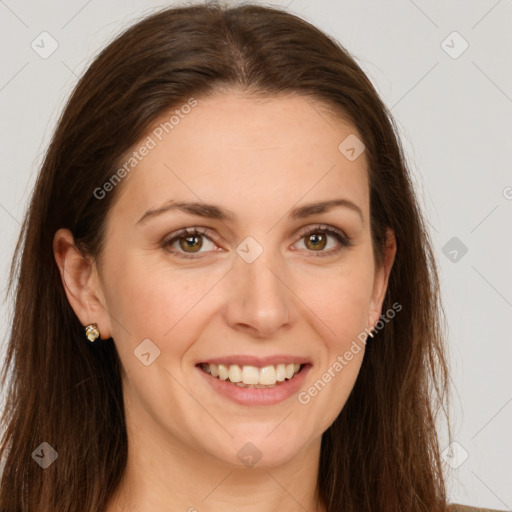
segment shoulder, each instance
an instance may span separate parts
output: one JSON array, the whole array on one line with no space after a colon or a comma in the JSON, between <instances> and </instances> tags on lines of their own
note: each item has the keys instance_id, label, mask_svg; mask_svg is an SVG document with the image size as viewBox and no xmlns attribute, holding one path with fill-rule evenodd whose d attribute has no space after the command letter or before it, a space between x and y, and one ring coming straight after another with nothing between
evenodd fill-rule
<instances>
[{"instance_id":1,"label":"shoulder","mask_svg":"<svg viewBox=\"0 0 512 512\"><path fill-rule=\"evenodd\" d=\"M465 505L457 504L450 504L448 507L448 512L504 512L495 509L491 509L474 507Z\"/></svg>"}]
</instances>

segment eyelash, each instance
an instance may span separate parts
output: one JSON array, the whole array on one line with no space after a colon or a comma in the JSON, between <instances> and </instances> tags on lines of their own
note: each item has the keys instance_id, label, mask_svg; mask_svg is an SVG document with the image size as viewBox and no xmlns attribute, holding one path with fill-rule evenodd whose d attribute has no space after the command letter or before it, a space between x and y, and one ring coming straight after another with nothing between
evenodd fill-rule
<instances>
[{"instance_id":1,"label":"eyelash","mask_svg":"<svg viewBox=\"0 0 512 512\"><path fill-rule=\"evenodd\" d=\"M312 255L314 257L324 257L336 254L344 248L352 246L351 240L341 232L328 226L323 225L319 225L302 232L299 237L299 240L305 237L318 232L324 233L333 237L340 243L341 247L327 251L320 251L316 254ZM199 228L193 227L195 228L185 228L163 240L162 247L165 248L170 246L179 239L194 236L203 236L214 242L207 234L207 230L202 230ZM187 259L198 259L200 253L189 253L170 251L171 252L179 257ZM316 251L307 251L315 253Z\"/></svg>"}]
</instances>

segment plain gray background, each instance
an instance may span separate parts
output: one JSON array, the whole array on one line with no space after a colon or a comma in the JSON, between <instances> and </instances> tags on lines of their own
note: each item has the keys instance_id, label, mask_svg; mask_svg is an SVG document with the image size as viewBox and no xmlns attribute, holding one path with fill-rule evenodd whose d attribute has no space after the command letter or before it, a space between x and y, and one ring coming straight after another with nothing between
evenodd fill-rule
<instances>
[{"instance_id":1,"label":"plain gray background","mask_svg":"<svg viewBox=\"0 0 512 512\"><path fill-rule=\"evenodd\" d=\"M512 420L512 344L509 322L512 316L512 174L511 166L512 80L512 0L453 1L397 0L383 2L364 0L287 0L264 3L285 7L337 38L352 54L370 78L397 121L422 207L427 215L439 265L453 383L452 416L455 445L450 449L442 442L451 501L512 511L512 449L510 439ZM96 53L122 29L153 10L174 3L137 0L111 0L27 1L0 0L1 77L0 82L1 131L0 202L0 226L2 237L0 259L0 291L5 290L10 259L34 181L55 124L69 93ZM12 306L4 300L1 307L3 359ZM38 44L40 53L58 44L57 50L45 59L30 46Z\"/></svg>"}]
</instances>

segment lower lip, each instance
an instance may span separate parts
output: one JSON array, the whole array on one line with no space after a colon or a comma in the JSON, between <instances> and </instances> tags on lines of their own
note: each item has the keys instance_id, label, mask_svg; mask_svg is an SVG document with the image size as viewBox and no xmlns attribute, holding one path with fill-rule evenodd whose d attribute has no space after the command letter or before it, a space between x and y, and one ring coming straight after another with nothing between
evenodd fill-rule
<instances>
[{"instance_id":1,"label":"lower lip","mask_svg":"<svg viewBox=\"0 0 512 512\"><path fill-rule=\"evenodd\" d=\"M239 404L246 405L272 405L283 401L296 394L302 385L311 366L310 364L306 364L301 369L292 379L286 380L272 388L244 388L210 375L197 366L197 369L215 391L233 401Z\"/></svg>"}]
</instances>

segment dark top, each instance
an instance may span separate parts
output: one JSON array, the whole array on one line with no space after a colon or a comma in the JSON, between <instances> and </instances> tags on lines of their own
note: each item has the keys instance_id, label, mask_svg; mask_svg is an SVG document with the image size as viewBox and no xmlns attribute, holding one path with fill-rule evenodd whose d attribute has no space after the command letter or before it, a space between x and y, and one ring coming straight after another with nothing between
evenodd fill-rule
<instances>
[{"instance_id":1,"label":"dark top","mask_svg":"<svg viewBox=\"0 0 512 512\"><path fill-rule=\"evenodd\" d=\"M494 509L481 508L458 504L450 504L448 508L449 512L504 512L506 511L501 511Z\"/></svg>"}]
</instances>

